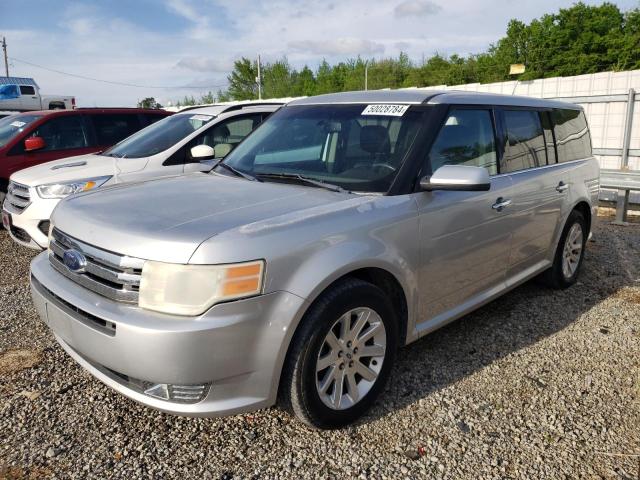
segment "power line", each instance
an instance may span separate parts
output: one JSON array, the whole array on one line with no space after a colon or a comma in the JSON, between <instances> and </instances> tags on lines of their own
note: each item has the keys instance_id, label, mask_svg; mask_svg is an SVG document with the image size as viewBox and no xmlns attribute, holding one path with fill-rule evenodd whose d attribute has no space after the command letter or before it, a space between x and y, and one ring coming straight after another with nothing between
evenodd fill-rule
<instances>
[{"instance_id":1,"label":"power line","mask_svg":"<svg viewBox=\"0 0 640 480\"><path fill-rule=\"evenodd\" d=\"M11 60L55 73L72 77L109 84L130 87L150 89L207 89L226 88L227 85L193 86L186 85L180 86L166 86L144 85L123 82L100 79L77 74L70 73L55 69L54 69L13 57L9 57Z\"/></svg>"}]
</instances>

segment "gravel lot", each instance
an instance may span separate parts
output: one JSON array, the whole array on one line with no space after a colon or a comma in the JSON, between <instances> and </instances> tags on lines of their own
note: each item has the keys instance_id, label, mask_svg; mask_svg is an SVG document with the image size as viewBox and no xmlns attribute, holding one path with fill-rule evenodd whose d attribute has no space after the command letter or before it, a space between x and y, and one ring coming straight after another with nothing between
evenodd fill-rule
<instances>
[{"instance_id":1,"label":"gravel lot","mask_svg":"<svg viewBox=\"0 0 640 480\"><path fill-rule=\"evenodd\" d=\"M58 346L47 329L37 318L29 297L28 264L33 252L13 245L4 230L0 236L0 478L272 478L277 477L370 478L599 478L638 479L640 473L640 225L612 227L608 218L601 218L594 242L590 243L580 284L564 292L549 291L531 282L459 321L402 350L389 387L370 415L351 429L329 432L312 431L277 409L221 419L188 419L155 412L112 392L77 366Z\"/></svg>"}]
</instances>

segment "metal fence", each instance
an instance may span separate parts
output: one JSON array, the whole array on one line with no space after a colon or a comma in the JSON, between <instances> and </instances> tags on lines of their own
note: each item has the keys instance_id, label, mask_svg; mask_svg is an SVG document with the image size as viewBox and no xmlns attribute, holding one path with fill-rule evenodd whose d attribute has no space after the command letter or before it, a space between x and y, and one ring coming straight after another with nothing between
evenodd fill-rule
<instances>
[{"instance_id":1,"label":"metal fence","mask_svg":"<svg viewBox=\"0 0 640 480\"><path fill-rule=\"evenodd\" d=\"M485 84L478 83L450 86L446 85L427 87L425 89L444 90L457 90L520 95L564 101L583 105L590 127L594 155L598 158L602 169L640 171L640 88L640 70L621 72L607 72L569 77L557 77L526 81L513 81ZM617 191L602 189L601 199L615 201L617 197ZM640 203L640 193L631 193L630 199L631 203Z\"/></svg>"}]
</instances>

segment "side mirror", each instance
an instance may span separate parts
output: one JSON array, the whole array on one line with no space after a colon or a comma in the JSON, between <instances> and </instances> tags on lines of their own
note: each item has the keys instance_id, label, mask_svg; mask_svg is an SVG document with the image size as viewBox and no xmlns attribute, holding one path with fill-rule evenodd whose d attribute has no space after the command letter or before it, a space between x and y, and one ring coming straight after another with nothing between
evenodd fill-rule
<instances>
[{"instance_id":1,"label":"side mirror","mask_svg":"<svg viewBox=\"0 0 640 480\"><path fill-rule=\"evenodd\" d=\"M25 151L29 152L42 149L46 147L46 143L42 137L30 137L25 140L24 145Z\"/></svg>"},{"instance_id":2,"label":"side mirror","mask_svg":"<svg viewBox=\"0 0 640 480\"><path fill-rule=\"evenodd\" d=\"M191 148L190 153L192 159L196 161L210 160L215 158L214 149L207 145L201 144L203 145L197 145Z\"/></svg>"},{"instance_id":3,"label":"side mirror","mask_svg":"<svg viewBox=\"0 0 640 480\"><path fill-rule=\"evenodd\" d=\"M472 166L454 165L444 165L439 168L430 176L423 177L420 181L420 188L424 191L444 190L457 191L486 191L490 190L490 180L488 172L485 168Z\"/></svg>"},{"instance_id":4,"label":"side mirror","mask_svg":"<svg viewBox=\"0 0 640 480\"><path fill-rule=\"evenodd\" d=\"M227 156L231 151L232 149L232 145L227 143L222 143L217 145L216 145L214 149L215 153L215 158L223 158Z\"/></svg>"}]
</instances>

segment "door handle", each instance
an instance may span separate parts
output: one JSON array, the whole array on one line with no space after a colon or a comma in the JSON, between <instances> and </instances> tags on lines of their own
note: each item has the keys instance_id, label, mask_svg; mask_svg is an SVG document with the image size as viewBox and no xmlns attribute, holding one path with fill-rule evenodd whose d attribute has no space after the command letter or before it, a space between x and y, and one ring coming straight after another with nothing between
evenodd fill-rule
<instances>
[{"instance_id":1,"label":"door handle","mask_svg":"<svg viewBox=\"0 0 640 480\"><path fill-rule=\"evenodd\" d=\"M564 183L563 181L560 181L556 189L559 193L562 193L569 189L569 185Z\"/></svg>"},{"instance_id":2,"label":"door handle","mask_svg":"<svg viewBox=\"0 0 640 480\"><path fill-rule=\"evenodd\" d=\"M499 212L501 211L512 203L512 200L508 199L504 199L503 197L499 197L496 201L497 202L492 205L492 209L493 209Z\"/></svg>"}]
</instances>

